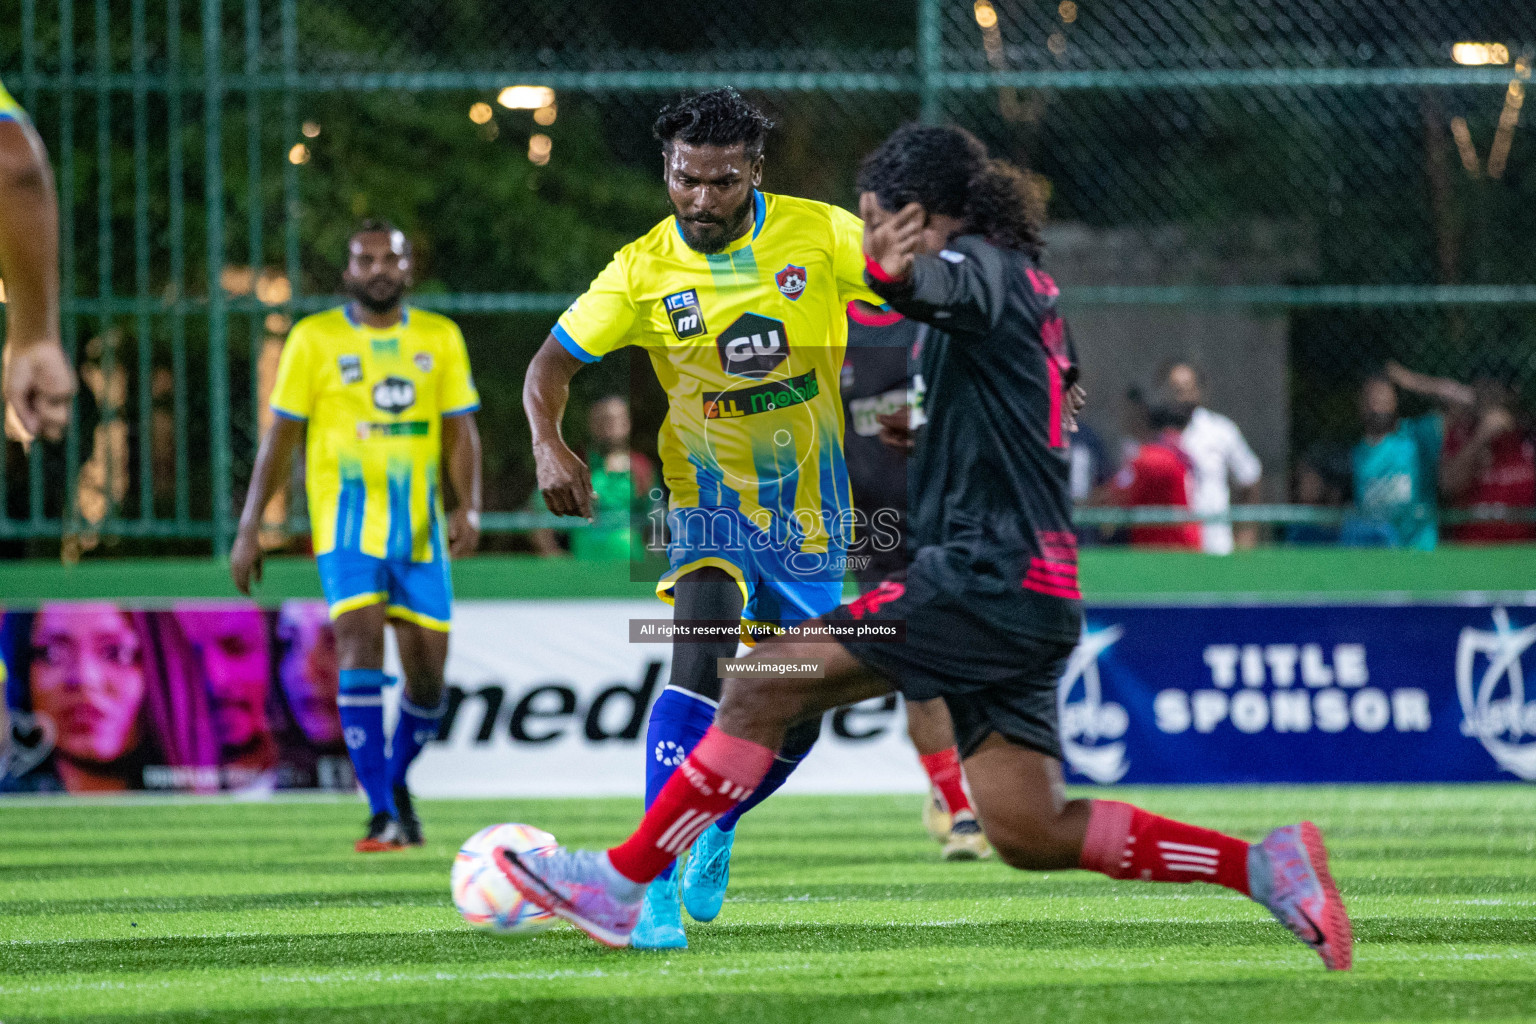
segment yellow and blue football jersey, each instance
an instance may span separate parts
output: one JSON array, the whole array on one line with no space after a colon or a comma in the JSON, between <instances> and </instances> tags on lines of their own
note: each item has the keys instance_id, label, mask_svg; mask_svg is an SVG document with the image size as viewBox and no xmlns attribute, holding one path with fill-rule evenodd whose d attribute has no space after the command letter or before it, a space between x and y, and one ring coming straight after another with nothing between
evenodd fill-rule
<instances>
[{"instance_id":1,"label":"yellow and blue football jersey","mask_svg":"<svg viewBox=\"0 0 1536 1024\"><path fill-rule=\"evenodd\" d=\"M26 120L26 113L6 89L2 81L0 84L0 120Z\"/></svg>"},{"instance_id":2,"label":"yellow and blue football jersey","mask_svg":"<svg viewBox=\"0 0 1536 1024\"><path fill-rule=\"evenodd\" d=\"M838 385L847 337L845 306L855 297L882 304L863 282L862 222L845 210L818 202L755 192L753 229L720 253L705 255L689 247L674 216L623 249L558 321L552 334L573 356L588 363L627 345L647 351L670 405L657 442L674 513L693 508L734 510L767 535L787 541L787 550L824 553L846 541L837 535L851 507L842 446L843 427Z\"/></svg>"},{"instance_id":3,"label":"yellow and blue football jersey","mask_svg":"<svg viewBox=\"0 0 1536 1024\"><path fill-rule=\"evenodd\" d=\"M473 412L480 407L463 337L457 325L444 316L420 309L404 309L401 322L384 330L367 326L341 307L307 317L295 325L283 349L269 405L277 415L307 421L306 468L309 510L315 554L347 550L391 561L433 562L445 559L439 477L442 417Z\"/></svg>"}]
</instances>

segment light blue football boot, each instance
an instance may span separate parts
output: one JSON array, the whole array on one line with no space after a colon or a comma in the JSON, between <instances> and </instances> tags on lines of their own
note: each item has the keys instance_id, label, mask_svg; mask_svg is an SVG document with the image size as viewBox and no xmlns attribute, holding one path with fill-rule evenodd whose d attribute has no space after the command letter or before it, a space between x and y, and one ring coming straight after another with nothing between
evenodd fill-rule
<instances>
[{"instance_id":1,"label":"light blue football boot","mask_svg":"<svg viewBox=\"0 0 1536 1024\"><path fill-rule=\"evenodd\" d=\"M721 831L717 826L710 826L700 835L692 847L683 876L682 887L683 902L692 918L701 922L709 922L717 917L722 907L729 881L730 861L735 831Z\"/></svg>"},{"instance_id":2,"label":"light blue football boot","mask_svg":"<svg viewBox=\"0 0 1536 1024\"><path fill-rule=\"evenodd\" d=\"M679 900L679 880L675 871L670 878L658 877L647 886L640 917L631 936L630 946L637 949L687 949L687 941L682 923L681 906Z\"/></svg>"}]
</instances>

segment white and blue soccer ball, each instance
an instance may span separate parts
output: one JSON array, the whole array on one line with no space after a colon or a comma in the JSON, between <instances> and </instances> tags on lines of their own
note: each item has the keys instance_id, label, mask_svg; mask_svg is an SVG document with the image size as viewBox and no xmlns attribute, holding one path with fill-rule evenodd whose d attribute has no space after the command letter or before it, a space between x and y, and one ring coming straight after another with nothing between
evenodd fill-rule
<instances>
[{"instance_id":1,"label":"white and blue soccer ball","mask_svg":"<svg viewBox=\"0 0 1536 1024\"><path fill-rule=\"evenodd\" d=\"M526 824L504 823L483 828L465 841L456 856L451 873L451 888L454 904L465 921L473 927L505 935L529 935L545 931L557 923L557 918L524 899L493 861L491 854L497 847L507 847L520 854L543 855L554 851L558 843L551 834Z\"/></svg>"}]
</instances>

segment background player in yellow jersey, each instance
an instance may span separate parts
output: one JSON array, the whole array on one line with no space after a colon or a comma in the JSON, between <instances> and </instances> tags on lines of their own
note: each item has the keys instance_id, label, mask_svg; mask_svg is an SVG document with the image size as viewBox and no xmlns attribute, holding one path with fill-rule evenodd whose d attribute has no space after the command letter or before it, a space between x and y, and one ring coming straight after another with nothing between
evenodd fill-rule
<instances>
[{"instance_id":1,"label":"background player in yellow jersey","mask_svg":"<svg viewBox=\"0 0 1536 1024\"><path fill-rule=\"evenodd\" d=\"M270 403L277 417L261 443L231 559L233 582L248 595L252 576L260 580L262 555L258 537L262 509L287 478L292 456L307 433L306 476L313 544L336 635L340 672L340 710L346 744L372 811L367 834L356 849L371 852L421 844L421 829L406 787L406 770L425 743L435 736L444 708L443 677L451 612L450 558L471 554L478 542L481 489L480 443L473 413L480 407L461 332L447 317L403 305L412 270L410 246L402 232L385 222L366 222L351 239L344 283L351 302L296 323L284 347ZM406 682L398 722L387 752L383 726L385 620L392 622Z\"/></svg>"},{"instance_id":2,"label":"background player in yellow jersey","mask_svg":"<svg viewBox=\"0 0 1536 1024\"><path fill-rule=\"evenodd\" d=\"M6 288L4 371L3 384L9 434L27 442L35 436L57 441L66 428L76 379L60 344L58 293L58 213L52 173L42 140L17 102L0 83L0 277Z\"/></svg>"},{"instance_id":3,"label":"background player in yellow jersey","mask_svg":"<svg viewBox=\"0 0 1536 1024\"><path fill-rule=\"evenodd\" d=\"M524 392L542 496L556 515L593 515L590 471L560 436L570 380L581 367L627 345L644 348L669 399L669 411L657 441L670 496L668 571L658 586L658 595L675 604L675 619L792 625L838 606L852 529L838 384L847 334L844 307L855 297L881 302L865 287L860 220L835 206L760 192L763 147L771 122L732 89L723 89L684 99L660 113L653 132L662 145L666 186L675 214L622 250L560 319L529 368ZM647 805L709 727L720 692L715 658L733 656L738 642L733 634L703 643L674 643L670 683L653 707L647 730ZM814 742L821 723L816 719L792 730L765 782L740 809L711 828L706 818L668 838L670 853L692 849L680 897L696 920L712 920L723 902L736 817L779 787ZM650 887L633 944L644 949L685 947L677 883L670 866Z\"/></svg>"}]
</instances>

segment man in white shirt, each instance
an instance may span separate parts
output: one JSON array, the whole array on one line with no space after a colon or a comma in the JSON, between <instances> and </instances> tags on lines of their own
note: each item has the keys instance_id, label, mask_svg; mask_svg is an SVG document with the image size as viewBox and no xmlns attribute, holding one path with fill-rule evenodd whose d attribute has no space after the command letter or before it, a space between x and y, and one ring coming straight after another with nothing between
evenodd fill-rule
<instances>
[{"instance_id":1,"label":"man in white shirt","mask_svg":"<svg viewBox=\"0 0 1536 1024\"><path fill-rule=\"evenodd\" d=\"M1191 408L1191 419L1182 434L1183 448L1194 464L1194 510L1203 515L1227 511L1232 503L1232 489L1235 485L1238 503L1255 503L1260 499L1262 466L1235 423L1227 417L1203 407L1203 380L1198 370L1190 363L1180 362L1168 367L1167 382L1177 400ZM1208 522L1202 525L1202 549L1209 554L1228 555L1234 548L1234 529L1230 523ZM1252 547L1257 541L1257 527L1253 524L1245 524L1237 530L1243 547Z\"/></svg>"}]
</instances>

